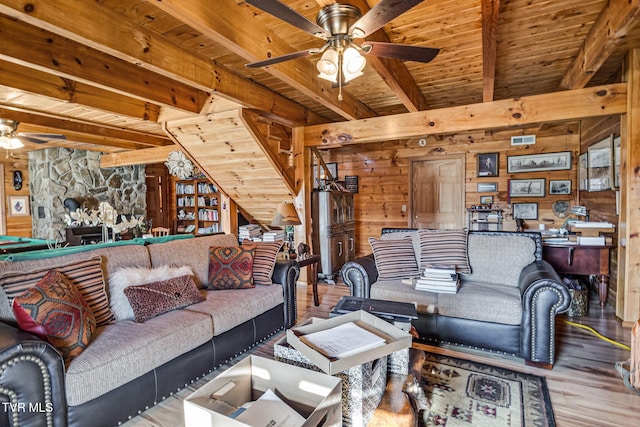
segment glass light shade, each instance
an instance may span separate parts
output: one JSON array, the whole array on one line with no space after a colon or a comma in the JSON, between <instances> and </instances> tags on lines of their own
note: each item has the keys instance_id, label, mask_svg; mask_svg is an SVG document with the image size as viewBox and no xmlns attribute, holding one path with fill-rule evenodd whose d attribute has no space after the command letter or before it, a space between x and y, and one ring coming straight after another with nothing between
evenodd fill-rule
<instances>
[{"instance_id":1,"label":"glass light shade","mask_svg":"<svg viewBox=\"0 0 640 427\"><path fill-rule=\"evenodd\" d=\"M317 63L317 68L319 72L319 77L333 82L337 82L338 66L339 60L338 53L335 49L331 48L326 50L319 61Z\"/></svg>"},{"instance_id":2,"label":"glass light shade","mask_svg":"<svg viewBox=\"0 0 640 427\"><path fill-rule=\"evenodd\" d=\"M4 148L5 149L15 149L24 147L24 145L18 138L12 137L11 138L3 135L4 136L0 136L0 147Z\"/></svg>"},{"instance_id":3,"label":"glass light shade","mask_svg":"<svg viewBox=\"0 0 640 427\"><path fill-rule=\"evenodd\" d=\"M344 77L344 81L348 82L353 79L362 75L362 71L366 63L365 59L356 49L352 47L348 47L344 52L343 57L343 63L342 65Z\"/></svg>"}]
</instances>

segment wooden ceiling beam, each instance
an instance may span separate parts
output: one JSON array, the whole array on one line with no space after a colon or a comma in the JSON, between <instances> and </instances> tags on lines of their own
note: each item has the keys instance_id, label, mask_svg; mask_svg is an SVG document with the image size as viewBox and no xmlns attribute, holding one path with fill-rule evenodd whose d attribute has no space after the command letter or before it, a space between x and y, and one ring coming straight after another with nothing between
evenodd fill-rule
<instances>
[{"instance_id":1,"label":"wooden ceiling beam","mask_svg":"<svg viewBox=\"0 0 640 427\"><path fill-rule=\"evenodd\" d=\"M585 39L581 48L562 78L558 88L560 90L581 88L586 86L593 76L615 50L618 45L623 42L631 30L639 24L640 14L640 0L614 0L605 3L602 11L591 28Z\"/></svg>"},{"instance_id":2,"label":"wooden ceiling beam","mask_svg":"<svg viewBox=\"0 0 640 427\"><path fill-rule=\"evenodd\" d=\"M96 50L74 41L31 25L0 15L0 28L12 37L0 37L0 59L57 75L64 78L68 78L147 101L195 113L199 113L210 94L184 84Z\"/></svg>"},{"instance_id":3,"label":"wooden ceiling beam","mask_svg":"<svg viewBox=\"0 0 640 427\"><path fill-rule=\"evenodd\" d=\"M305 146L310 147L336 148L348 145L451 133L504 128L542 123L567 121L585 118L619 114L626 112L627 104L627 86L623 83L504 100L431 110L423 112L409 113L322 125L309 126L304 129Z\"/></svg>"},{"instance_id":4,"label":"wooden ceiling beam","mask_svg":"<svg viewBox=\"0 0 640 427\"><path fill-rule=\"evenodd\" d=\"M302 106L260 85L206 59L194 55L170 42L164 37L128 21L122 15L103 5L91 0L49 0L25 7L24 0L1 0L0 12L19 20L39 26L60 35L134 64L143 69L152 71L193 86L202 91L213 91L248 108L253 108L273 119L289 126L299 126L326 122L327 119L309 111ZM91 23L91 25L78 25L78 21Z\"/></svg>"},{"instance_id":5,"label":"wooden ceiling beam","mask_svg":"<svg viewBox=\"0 0 640 427\"><path fill-rule=\"evenodd\" d=\"M261 24L248 4L238 4L233 0L217 0L215 9L209 0L191 0L187 2L180 0L148 0L165 12L182 21L188 23L193 28L250 62L261 60L294 52L296 50L270 29ZM343 100L339 101L335 90L331 88L331 83L317 78L317 70L310 60L303 59L289 61L267 67L266 71L307 96L345 118L351 120L376 116L373 111L346 91L342 91ZM224 13L218 12L224 9Z\"/></svg>"},{"instance_id":6,"label":"wooden ceiling beam","mask_svg":"<svg viewBox=\"0 0 640 427\"><path fill-rule=\"evenodd\" d=\"M500 0L482 0L482 39L483 61L483 102L491 102L494 98L494 93L496 66L497 47L498 35L498 20L499 16Z\"/></svg>"},{"instance_id":7,"label":"wooden ceiling beam","mask_svg":"<svg viewBox=\"0 0 640 427\"><path fill-rule=\"evenodd\" d=\"M156 147L110 154L101 156L100 161L100 167L104 168L136 165L162 163L166 161L170 152L175 151L182 151L180 147L174 144L162 147Z\"/></svg>"},{"instance_id":8,"label":"wooden ceiling beam","mask_svg":"<svg viewBox=\"0 0 640 427\"><path fill-rule=\"evenodd\" d=\"M119 94L49 73L43 72L20 65L0 60L0 84L9 87L25 91L32 94L41 95L63 101L69 102L118 114L154 122L158 120L160 109L157 105L134 98Z\"/></svg>"},{"instance_id":9,"label":"wooden ceiling beam","mask_svg":"<svg viewBox=\"0 0 640 427\"><path fill-rule=\"evenodd\" d=\"M128 149L168 145L172 143L167 136L158 136L101 125L97 125L64 118L57 117L38 112L0 106L0 117L20 122L19 132L28 132L57 133L65 135L70 140L85 142L94 142L101 145L113 146Z\"/></svg>"}]
</instances>

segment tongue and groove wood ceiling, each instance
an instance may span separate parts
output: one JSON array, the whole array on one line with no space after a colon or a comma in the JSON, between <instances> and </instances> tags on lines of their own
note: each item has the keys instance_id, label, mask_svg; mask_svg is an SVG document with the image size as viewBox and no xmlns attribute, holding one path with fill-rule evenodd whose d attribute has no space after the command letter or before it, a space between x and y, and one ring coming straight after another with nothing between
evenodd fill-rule
<instances>
[{"instance_id":1,"label":"tongue and groove wood ceiling","mask_svg":"<svg viewBox=\"0 0 640 427\"><path fill-rule=\"evenodd\" d=\"M640 47L639 0L426 0L393 20L370 38L374 40L440 48L440 54L428 64L367 57L365 73L344 88L344 101L338 101L337 92L328 82L318 79L315 64L317 56L290 61L264 69L248 69L243 64L321 45L322 41L239 0L0 0L0 117L20 121L19 132L63 133L68 139L41 145L28 144L25 151L55 145L113 153L149 148L174 146L162 124L196 117L221 98L288 127L374 117L521 97L620 81L621 62L629 48ZM333 0L283 0L287 5L314 22L319 9ZM365 11L377 4L377 0L342 0ZM213 164L198 162L215 178Z\"/></svg>"}]
</instances>

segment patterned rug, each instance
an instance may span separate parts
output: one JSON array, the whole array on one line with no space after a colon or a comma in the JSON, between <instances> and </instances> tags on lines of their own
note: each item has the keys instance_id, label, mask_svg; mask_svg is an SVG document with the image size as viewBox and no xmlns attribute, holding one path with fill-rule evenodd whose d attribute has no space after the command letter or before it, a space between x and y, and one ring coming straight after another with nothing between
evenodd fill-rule
<instances>
[{"instance_id":1,"label":"patterned rug","mask_svg":"<svg viewBox=\"0 0 640 427\"><path fill-rule=\"evenodd\" d=\"M426 353L422 371L421 384L426 396L431 402L431 408L423 412L420 426L440 426L453 427L488 426L492 427L503 426L520 427L539 426L555 426L554 418L545 378L455 358Z\"/></svg>"}]
</instances>

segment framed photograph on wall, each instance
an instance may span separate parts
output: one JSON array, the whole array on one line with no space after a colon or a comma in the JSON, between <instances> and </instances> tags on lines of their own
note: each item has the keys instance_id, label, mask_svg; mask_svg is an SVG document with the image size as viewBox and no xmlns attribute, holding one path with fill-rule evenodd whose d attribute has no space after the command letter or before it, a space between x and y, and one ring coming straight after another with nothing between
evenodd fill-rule
<instances>
[{"instance_id":1,"label":"framed photograph on wall","mask_svg":"<svg viewBox=\"0 0 640 427\"><path fill-rule=\"evenodd\" d=\"M477 184L477 192L497 192L497 184L496 182L492 182L482 183L482 182Z\"/></svg>"},{"instance_id":2,"label":"framed photograph on wall","mask_svg":"<svg viewBox=\"0 0 640 427\"><path fill-rule=\"evenodd\" d=\"M536 220L538 217L538 203L512 203L513 215L513 219Z\"/></svg>"},{"instance_id":3,"label":"framed photograph on wall","mask_svg":"<svg viewBox=\"0 0 640 427\"><path fill-rule=\"evenodd\" d=\"M588 152L584 152L579 156L578 167L578 174L579 190L584 191L588 190Z\"/></svg>"},{"instance_id":4,"label":"framed photograph on wall","mask_svg":"<svg viewBox=\"0 0 640 427\"><path fill-rule=\"evenodd\" d=\"M499 153L484 153L480 154L477 154L477 177L489 177L498 176L499 170L498 164L499 158Z\"/></svg>"},{"instance_id":5,"label":"framed photograph on wall","mask_svg":"<svg viewBox=\"0 0 640 427\"><path fill-rule=\"evenodd\" d=\"M549 195L566 195L571 194L571 188L572 184L571 180L549 180Z\"/></svg>"},{"instance_id":6,"label":"framed photograph on wall","mask_svg":"<svg viewBox=\"0 0 640 427\"><path fill-rule=\"evenodd\" d=\"M29 196L8 196L9 212L9 216L27 216L30 214L29 207Z\"/></svg>"},{"instance_id":7,"label":"framed photograph on wall","mask_svg":"<svg viewBox=\"0 0 640 427\"><path fill-rule=\"evenodd\" d=\"M588 183L589 181L588 191L601 191L611 189L613 184L613 153L612 149L613 137L611 135L589 146L588 151Z\"/></svg>"},{"instance_id":8,"label":"framed photograph on wall","mask_svg":"<svg viewBox=\"0 0 640 427\"><path fill-rule=\"evenodd\" d=\"M512 179L509 183L509 193L510 197L545 197L545 178L537 178L535 179Z\"/></svg>"},{"instance_id":9,"label":"framed photograph on wall","mask_svg":"<svg viewBox=\"0 0 640 427\"><path fill-rule=\"evenodd\" d=\"M480 199L480 204L483 205L488 205L493 204L493 196L481 196Z\"/></svg>"},{"instance_id":10,"label":"framed photograph on wall","mask_svg":"<svg viewBox=\"0 0 640 427\"><path fill-rule=\"evenodd\" d=\"M563 170L571 170L571 152L567 151L565 152L546 153L525 155L509 156L507 158L507 172L512 173L533 172L540 171Z\"/></svg>"}]
</instances>

